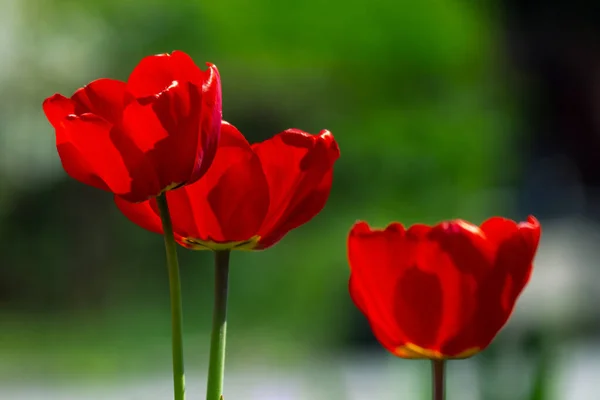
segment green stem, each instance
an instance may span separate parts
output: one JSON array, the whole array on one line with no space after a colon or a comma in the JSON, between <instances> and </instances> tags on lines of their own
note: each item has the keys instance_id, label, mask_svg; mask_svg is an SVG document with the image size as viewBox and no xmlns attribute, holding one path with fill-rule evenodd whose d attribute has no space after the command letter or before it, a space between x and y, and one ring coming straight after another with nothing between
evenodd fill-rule
<instances>
[{"instance_id":1,"label":"green stem","mask_svg":"<svg viewBox=\"0 0 600 400\"><path fill-rule=\"evenodd\" d=\"M229 262L230 250L215 251L215 284L214 303L212 327L207 388L207 400L218 400L222 397L223 387L225 357L227 317L228 280L229 272Z\"/></svg>"},{"instance_id":2,"label":"green stem","mask_svg":"<svg viewBox=\"0 0 600 400\"><path fill-rule=\"evenodd\" d=\"M435 360L435 359L431 361L432 363L432 400L445 400L445 360Z\"/></svg>"},{"instance_id":3,"label":"green stem","mask_svg":"<svg viewBox=\"0 0 600 400\"><path fill-rule=\"evenodd\" d=\"M171 307L172 339L172 356L174 388L174 400L185 400L185 384L183 350L182 325L183 318L182 313L181 288L176 243L174 238L173 229L167 202L166 193L157 196L157 202L160 213L163 229L170 289Z\"/></svg>"}]
</instances>

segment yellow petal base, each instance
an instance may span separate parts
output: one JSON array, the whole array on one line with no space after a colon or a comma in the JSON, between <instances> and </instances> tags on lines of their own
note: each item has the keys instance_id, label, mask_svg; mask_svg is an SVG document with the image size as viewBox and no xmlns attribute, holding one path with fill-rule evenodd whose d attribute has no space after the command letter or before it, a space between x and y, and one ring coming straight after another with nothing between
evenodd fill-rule
<instances>
[{"instance_id":1,"label":"yellow petal base","mask_svg":"<svg viewBox=\"0 0 600 400\"><path fill-rule=\"evenodd\" d=\"M184 183L179 183L173 182L165 187L163 190L161 190L157 196L162 194L168 191L177 189L178 188L184 185L182 184Z\"/></svg>"},{"instance_id":2,"label":"yellow petal base","mask_svg":"<svg viewBox=\"0 0 600 400\"><path fill-rule=\"evenodd\" d=\"M466 350L457 355L451 356L445 355L437 351L422 348L411 343L408 343L399 347L394 350L393 354L399 357L409 359L433 359L437 360L452 359L460 359L469 358L482 350L477 347Z\"/></svg>"},{"instance_id":3,"label":"yellow petal base","mask_svg":"<svg viewBox=\"0 0 600 400\"><path fill-rule=\"evenodd\" d=\"M212 241L206 241L194 238L182 238L181 240L185 246L193 250L204 250L221 251L226 250L249 251L254 250L257 246L261 236L255 236L247 240L241 241L220 243Z\"/></svg>"}]
</instances>

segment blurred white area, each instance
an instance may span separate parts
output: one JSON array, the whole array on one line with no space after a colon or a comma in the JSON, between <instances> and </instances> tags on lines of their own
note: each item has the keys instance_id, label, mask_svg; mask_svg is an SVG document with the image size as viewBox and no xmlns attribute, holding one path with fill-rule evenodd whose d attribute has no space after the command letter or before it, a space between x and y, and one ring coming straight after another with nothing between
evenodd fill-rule
<instances>
[{"instance_id":1,"label":"blurred white area","mask_svg":"<svg viewBox=\"0 0 600 400\"><path fill-rule=\"evenodd\" d=\"M424 398L429 387L427 376L429 370L427 361L404 361L385 356L380 357L354 357L342 360L330 360L330 364L304 365L291 369L279 368L275 365L263 366L249 366L243 370L233 369L227 372L224 399L265 400L388 400ZM172 397L172 383L169 375L127 382L120 385L104 385L84 386L70 385L62 388L54 385L13 387L2 385L0 392L0 398L26 400L40 399L47 400L139 400L164 400ZM461 400L476 400L476 389L467 377L473 374L471 361L452 363L449 379L449 391L454 392L459 391ZM187 373L187 398L191 400L205 399L205 371L192 371Z\"/></svg>"},{"instance_id":2,"label":"blurred white area","mask_svg":"<svg viewBox=\"0 0 600 400\"><path fill-rule=\"evenodd\" d=\"M598 399L597 386L600 373L600 347L598 344L594 345L588 345L580 343L566 343L561 352L562 356L559 364L557 363L558 371L553 389L554 397L550 400L594 400Z\"/></svg>"},{"instance_id":3,"label":"blurred white area","mask_svg":"<svg viewBox=\"0 0 600 400\"><path fill-rule=\"evenodd\" d=\"M261 366L249 365L242 370L234 369L227 372L225 386L225 400L372 400L425 399L429 397L429 362L393 359L388 357L371 357L355 357L336 361L328 365L305 365L293 369L281 368L275 365ZM0 389L0 399L23 400L161 400L172 398L172 381L168 374L114 384L100 383L87 385L75 382L62 385L33 383L26 380L18 383L3 383ZM578 346L570 349L569 357L557 365L557 376L552 385L549 400L596 400L596 377L600 375L600 346ZM448 399L479 400L477 384L473 380L476 367L472 360L449 362L448 367ZM205 398L205 371L191 370L186 373L187 400L200 400ZM527 377L526 370L516 371Z\"/></svg>"},{"instance_id":4,"label":"blurred white area","mask_svg":"<svg viewBox=\"0 0 600 400\"><path fill-rule=\"evenodd\" d=\"M599 317L598 306L600 298L600 270L599 266L600 254L600 231L598 225L583 218L574 217L557 220L542 221L542 236L539 249L535 260L532 278L519 299L515 310L508 325L507 330L544 326L553 329L560 330L566 326L584 322Z\"/></svg>"},{"instance_id":5,"label":"blurred white area","mask_svg":"<svg viewBox=\"0 0 600 400\"><path fill-rule=\"evenodd\" d=\"M542 237L539 249L534 262L534 270L531 280L519 299L515 310L503 332L504 342L508 347L524 333L540 327L550 335L552 342L552 359L549 394L550 400L598 400L596 376L600 376L600 341L573 337L583 327L598 326L599 321L598 304L600 304L600 225L583 217L575 215L571 217L542 221ZM533 377L522 374L523 367L513 358L512 363L504 368L510 376L503 380L509 382L524 378L525 384ZM504 357L508 363L512 357L518 356L516 348L507 348Z\"/></svg>"}]
</instances>

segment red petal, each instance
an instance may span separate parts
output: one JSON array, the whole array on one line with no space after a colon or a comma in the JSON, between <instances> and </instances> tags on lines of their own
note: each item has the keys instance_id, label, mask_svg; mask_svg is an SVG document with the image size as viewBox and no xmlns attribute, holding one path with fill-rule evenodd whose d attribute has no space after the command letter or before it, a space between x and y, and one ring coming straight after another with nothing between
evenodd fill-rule
<instances>
[{"instance_id":1,"label":"red petal","mask_svg":"<svg viewBox=\"0 0 600 400\"><path fill-rule=\"evenodd\" d=\"M112 191L100 176L96 174L96 173L87 160L73 144L68 142L63 142L57 145L57 150L63 167L65 171L69 175L80 182L105 191Z\"/></svg>"},{"instance_id":2,"label":"red petal","mask_svg":"<svg viewBox=\"0 0 600 400\"><path fill-rule=\"evenodd\" d=\"M203 150L198 144L200 137L199 116L201 95L199 88L191 84L181 85L177 84L165 91L152 103L131 102L124 112L122 124L123 132L152 166L158 175L158 181L156 185L160 191L174 184L188 183L195 168L202 162Z\"/></svg>"},{"instance_id":3,"label":"red petal","mask_svg":"<svg viewBox=\"0 0 600 400\"><path fill-rule=\"evenodd\" d=\"M309 221L323 209L329 196L332 184L333 176L333 170L329 170L318 185L308 194L300 202L296 203L294 207L288 210L286 219L280 220L281 224L276 225L273 229L260 239L259 246L261 249L265 249L275 244L279 241L290 231L304 224Z\"/></svg>"},{"instance_id":4,"label":"red petal","mask_svg":"<svg viewBox=\"0 0 600 400\"><path fill-rule=\"evenodd\" d=\"M48 118L55 127L57 149L65 171L75 179L92 186L111 191L118 194L128 194L131 189L131 181L128 170L120 153L113 142L111 135L112 124L93 114L84 114L79 117L72 115L61 119L57 116L68 107L67 100L61 96L55 96L44 101L44 110Z\"/></svg>"},{"instance_id":5,"label":"red petal","mask_svg":"<svg viewBox=\"0 0 600 400\"><path fill-rule=\"evenodd\" d=\"M203 73L203 78L200 120L200 139L199 137L197 152L199 160L189 180L191 184L204 175L212 163L216 153L219 141L222 117L222 97L220 76L216 66L208 63L209 69Z\"/></svg>"},{"instance_id":6,"label":"red petal","mask_svg":"<svg viewBox=\"0 0 600 400\"><path fill-rule=\"evenodd\" d=\"M394 260L403 266L399 276L395 277L395 295L391 305L394 310L394 316L399 329L408 342L427 349L437 350L439 346L439 337L444 334L444 310L446 306L445 283L441 279L440 275L422 268L419 264L411 265L410 260ZM448 284L456 283L457 279L453 279ZM441 257L439 261L443 263Z\"/></svg>"},{"instance_id":7,"label":"red petal","mask_svg":"<svg viewBox=\"0 0 600 400\"><path fill-rule=\"evenodd\" d=\"M260 159L270 189L270 205L267 218L260 229L261 237L269 238L262 246L272 245L274 240L282 237L288 230L308 221L322 209L329 192L331 182L327 176L331 171L334 162L339 156L339 149L332 135L327 131L323 131L318 135L313 135L294 129L289 129L264 142L254 145L253 149ZM300 209L307 206L306 210Z\"/></svg>"},{"instance_id":8,"label":"red petal","mask_svg":"<svg viewBox=\"0 0 600 400\"><path fill-rule=\"evenodd\" d=\"M353 302L358 309L368 318L369 313L368 312L367 303L364 299L364 295L361 291L360 285L356 283L356 275L351 275L349 279L348 287L350 296Z\"/></svg>"},{"instance_id":9,"label":"red petal","mask_svg":"<svg viewBox=\"0 0 600 400\"><path fill-rule=\"evenodd\" d=\"M168 191L167 194L168 203L174 231L179 236L187 238L192 237L199 238L198 228L196 225L196 221L201 215L199 217L197 209L203 200L190 198L188 191L190 186L185 186L178 189ZM156 213L159 213L156 202L151 202L151 205Z\"/></svg>"},{"instance_id":10,"label":"red petal","mask_svg":"<svg viewBox=\"0 0 600 400\"><path fill-rule=\"evenodd\" d=\"M129 202L115 195L114 200L116 205L121 212L132 222L145 229L155 233L161 234L163 233L161 220L159 215L154 210L150 203L157 200L146 201L138 203Z\"/></svg>"},{"instance_id":11,"label":"red petal","mask_svg":"<svg viewBox=\"0 0 600 400\"><path fill-rule=\"evenodd\" d=\"M495 249L493 245L488 241L486 236L478 227L463 220L454 220L456 221L444 222L434 227L428 235L428 239L436 243L441 251L448 255L456 268L464 275L471 275L477 279L481 279L487 275L491 270Z\"/></svg>"},{"instance_id":12,"label":"red petal","mask_svg":"<svg viewBox=\"0 0 600 400\"><path fill-rule=\"evenodd\" d=\"M411 226L410 226L408 230L407 231L407 236L414 240L425 240L431 231L431 226L423 224L415 224Z\"/></svg>"},{"instance_id":13,"label":"red petal","mask_svg":"<svg viewBox=\"0 0 600 400\"><path fill-rule=\"evenodd\" d=\"M441 223L433 228L428 236L429 242L435 245L435 249L428 250L424 247L420 253L422 261L419 265L435 273L442 284L442 311L438 337L435 350L447 356L455 356L479 345L471 335L473 319L478 307L479 284L488 277L493 267L494 257L494 248L486 239L478 227L461 220ZM436 258L430 258L432 254L436 254Z\"/></svg>"},{"instance_id":14,"label":"red petal","mask_svg":"<svg viewBox=\"0 0 600 400\"><path fill-rule=\"evenodd\" d=\"M75 106L73 113L79 115L86 113L92 113L105 119L113 124L117 124L120 120L124 108L126 92L125 90L126 84L121 81L109 79L99 79L92 82L84 87L77 90L72 97L73 102Z\"/></svg>"},{"instance_id":15,"label":"red petal","mask_svg":"<svg viewBox=\"0 0 600 400\"><path fill-rule=\"evenodd\" d=\"M256 235L268 208L268 187L258 159L241 133L233 126L224 122L222 128L222 135L214 162L203 178L195 183L169 193L173 223L176 231L183 236L191 237L205 241L209 240L222 243L247 240Z\"/></svg>"},{"instance_id":16,"label":"red petal","mask_svg":"<svg viewBox=\"0 0 600 400\"><path fill-rule=\"evenodd\" d=\"M541 235L541 227L539 221L535 217L530 215L528 218L527 222L522 222L518 224L518 227L520 232L527 244L532 254L531 253L532 259L535 254L537 250L539 243Z\"/></svg>"},{"instance_id":17,"label":"red petal","mask_svg":"<svg viewBox=\"0 0 600 400\"><path fill-rule=\"evenodd\" d=\"M396 319L394 308L398 278L409 265L407 262L412 254L412 249L407 246L404 229L401 224L393 223L384 230L373 230L364 222L357 222L349 233L348 242L348 257L351 273L349 289L353 300L357 306L368 318L372 326L378 326L378 338L383 335L386 339L386 343L382 343L387 349L406 343L406 339ZM397 256L403 253L402 258Z\"/></svg>"},{"instance_id":18,"label":"red petal","mask_svg":"<svg viewBox=\"0 0 600 400\"><path fill-rule=\"evenodd\" d=\"M44 100L43 105L43 109L46 116L51 125L55 128L62 128L65 120L67 116L75 113L75 103L70 99L58 93Z\"/></svg>"},{"instance_id":19,"label":"red petal","mask_svg":"<svg viewBox=\"0 0 600 400\"><path fill-rule=\"evenodd\" d=\"M73 101L59 94L56 94L46 99L43 103L43 109L50 123L55 129L57 149L64 169L71 177L81 182L100 189L108 191L110 190L106 183L96 173L89 163L81 153L70 141L70 136L66 128L68 122L67 116L73 114L75 107Z\"/></svg>"},{"instance_id":20,"label":"red petal","mask_svg":"<svg viewBox=\"0 0 600 400\"><path fill-rule=\"evenodd\" d=\"M512 236L518 229L516 222L512 220L506 218L500 217L492 217L482 223L480 227L481 231L485 234L486 238L497 247L506 239Z\"/></svg>"},{"instance_id":21,"label":"red petal","mask_svg":"<svg viewBox=\"0 0 600 400\"><path fill-rule=\"evenodd\" d=\"M474 336L481 348L485 348L507 321L514 308L517 299L529 280L532 269L532 264L539 241L541 229L536 219L530 216L528 223L517 224L513 221L502 218L494 217L483 223L481 228L496 247L496 256L493 270L481 286L478 302L479 306L474 325L475 329Z\"/></svg>"},{"instance_id":22,"label":"red petal","mask_svg":"<svg viewBox=\"0 0 600 400\"><path fill-rule=\"evenodd\" d=\"M382 346L392 353L394 353L395 349L400 346L406 344L398 341L398 338L389 337L385 330L380 328L377 324L378 320L369 318L370 314L367 309L367 303L364 299L364 295L361 291L361 286L356 283L356 276L354 273L349 280L349 292L352 300L356 306L369 321L373 333ZM357 229L369 228L365 223L360 223L361 227Z\"/></svg>"},{"instance_id":23,"label":"red petal","mask_svg":"<svg viewBox=\"0 0 600 400\"><path fill-rule=\"evenodd\" d=\"M127 82L127 91L137 98L142 98L158 94L170 86L176 81L182 84L189 82L201 87L203 82L203 72L194 62L190 56L183 52L179 51L175 51L170 54L162 54L145 57L140 62L134 69L130 75Z\"/></svg>"},{"instance_id":24,"label":"red petal","mask_svg":"<svg viewBox=\"0 0 600 400\"><path fill-rule=\"evenodd\" d=\"M166 54L148 57L142 60L132 73L127 84L127 89L140 100L128 107L123 118L125 129L130 137L142 151L149 152L148 158L159 175L159 185L161 189L174 185L193 183L205 174L214 159L219 139L222 114L222 106L220 76L216 67L210 63L207 71L200 70L189 56L184 53L175 51L170 55Z\"/></svg>"}]
</instances>

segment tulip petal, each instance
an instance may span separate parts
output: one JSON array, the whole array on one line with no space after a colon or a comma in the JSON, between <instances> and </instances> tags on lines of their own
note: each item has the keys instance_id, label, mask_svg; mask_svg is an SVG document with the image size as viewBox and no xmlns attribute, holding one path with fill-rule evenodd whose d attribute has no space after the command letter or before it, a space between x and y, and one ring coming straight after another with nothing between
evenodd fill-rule
<instances>
[{"instance_id":1,"label":"tulip petal","mask_svg":"<svg viewBox=\"0 0 600 400\"><path fill-rule=\"evenodd\" d=\"M435 346L429 346L429 349L446 357L455 357L467 351L471 352L475 346L471 340L469 329L464 329L470 325L478 308L478 283L487 278L493 268L494 256L494 247L486 240L485 236L478 227L461 220L456 220L439 224L434 227L428 236L428 240L435 245L435 250L428 250L422 249L419 253L424 259L420 265L434 268L442 287L443 297L442 318L437 342ZM432 254L437 254L437 259L426 259ZM415 342L422 347L427 347Z\"/></svg>"},{"instance_id":2,"label":"tulip petal","mask_svg":"<svg viewBox=\"0 0 600 400\"><path fill-rule=\"evenodd\" d=\"M367 309L367 304L361 292L361 287L357 282L356 274L351 274L349 281L349 291L351 299L356 306L368 319L373 334L383 347L387 349L390 352L404 358L413 358L409 352L404 352L402 346L398 346L398 339L395 340L387 334L385 329L380 328L378 324L378 320L374 318L369 318L370 314Z\"/></svg>"},{"instance_id":3,"label":"tulip petal","mask_svg":"<svg viewBox=\"0 0 600 400\"><path fill-rule=\"evenodd\" d=\"M492 218L483 223L481 228L496 246L496 256L493 271L482 284L478 301L479 305L474 325L478 329L474 334L480 347L485 348L493 339L496 334L506 323L512 312L520 294L530 279L533 266L533 260L539 241L541 229L539 224L535 218L530 217L527 223L518 224L511 220L500 218Z\"/></svg>"},{"instance_id":4,"label":"tulip petal","mask_svg":"<svg viewBox=\"0 0 600 400\"><path fill-rule=\"evenodd\" d=\"M188 83L183 85L175 85L164 91L151 103L132 102L128 105L123 114L122 127L123 132L140 151L145 157L147 162L152 165L158 178L158 184L160 190L188 182L197 164L201 164L204 149L198 145L200 132L199 122L199 112L201 96L197 87Z\"/></svg>"},{"instance_id":5,"label":"tulip petal","mask_svg":"<svg viewBox=\"0 0 600 400\"><path fill-rule=\"evenodd\" d=\"M351 271L350 284L351 297L357 306L369 320L371 325L378 327L377 335L387 337L385 347L392 349L407 343L404 335L399 329L392 306L395 302L397 281L398 277L407 266L400 258L394 259L395 252L402 252L406 255L411 254L404 239L405 233L402 224L391 224L384 230L373 230L364 222L358 222L353 226L348 238L348 258Z\"/></svg>"},{"instance_id":6,"label":"tulip petal","mask_svg":"<svg viewBox=\"0 0 600 400\"><path fill-rule=\"evenodd\" d=\"M505 240L511 237L514 233L518 231L518 227L516 222L512 220L506 218L500 217L493 217L481 223L480 230L484 233L486 238L497 247Z\"/></svg>"},{"instance_id":7,"label":"tulip petal","mask_svg":"<svg viewBox=\"0 0 600 400\"><path fill-rule=\"evenodd\" d=\"M83 114L79 116L72 114L64 115L65 111L76 108L72 101L57 94L47 99L42 106L51 124L55 127L57 148L61 161L66 172L75 179L92 186L119 194L126 195L131 191L131 176L114 142L115 137L112 124L100 117L93 114Z\"/></svg>"},{"instance_id":8,"label":"tulip petal","mask_svg":"<svg viewBox=\"0 0 600 400\"><path fill-rule=\"evenodd\" d=\"M481 235L473 235L469 227L456 221L439 225L432 228L425 225L414 225L407 231L402 245L398 243L394 246L395 255L393 259L404 267L388 279L396 279L395 297L393 303L394 318L406 341L405 345L428 350L432 354L442 354L442 348L445 342L461 331L465 321L471 319L475 309L476 282L474 277L469 275L470 271L464 268L479 269L463 262L466 261L472 264L474 258L484 264L478 268L489 268L491 255L487 253L487 258L481 256L477 247L472 244L471 240L476 237L481 239ZM420 352L411 351L411 357L417 357ZM455 248L457 244L463 245Z\"/></svg>"},{"instance_id":9,"label":"tulip petal","mask_svg":"<svg viewBox=\"0 0 600 400\"><path fill-rule=\"evenodd\" d=\"M270 189L270 205L267 217L260 229L259 235L268 239L260 246L268 247L285 235L289 230L308 221L322 209L329 194L331 183L330 174L334 163L339 156L339 148L330 132L324 130L318 135L312 135L296 129L291 129L281 133L266 141L253 145L253 149L260 159Z\"/></svg>"},{"instance_id":10,"label":"tulip petal","mask_svg":"<svg viewBox=\"0 0 600 400\"><path fill-rule=\"evenodd\" d=\"M70 134L65 128L67 124L66 117L74 113L75 105L71 99L66 98L58 93L44 100L43 105L44 113L51 124L55 129L56 141L57 149L64 169L71 177L81 182L100 189L108 191L110 190L106 183L99 177L90 164L76 147L69 140Z\"/></svg>"},{"instance_id":11,"label":"tulip petal","mask_svg":"<svg viewBox=\"0 0 600 400\"><path fill-rule=\"evenodd\" d=\"M114 196L114 201L117 207L129 220L142 228L155 233L162 234L163 232L160 216L156 213L154 208L151 205L151 201L155 202L155 199L137 203L133 203L125 200L118 196Z\"/></svg>"},{"instance_id":12,"label":"tulip petal","mask_svg":"<svg viewBox=\"0 0 600 400\"><path fill-rule=\"evenodd\" d=\"M269 189L263 172L258 157L253 157L232 163L221 177L218 182L208 193L208 201L212 211L220 223L223 239L219 240L238 241L247 240L256 235L267 213L269 205ZM228 158L235 160L232 151Z\"/></svg>"},{"instance_id":13,"label":"tulip petal","mask_svg":"<svg viewBox=\"0 0 600 400\"><path fill-rule=\"evenodd\" d=\"M64 127L64 120L70 115L75 113L75 103L71 99L67 98L58 93L44 100L43 105L43 110L50 124L56 129Z\"/></svg>"},{"instance_id":14,"label":"tulip petal","mask_svg":"<svg viewBox=\"0 0 600 400\"><path fill-rule=\"evenodd\" d=\"M469 275L473 275L479 279L488 274L492 267L492 262L494 255L495 249L483 232L477 226L462 220L456 220L448 222L444 222L435 226L429 234L428 239L437 243L439 249L449 256L454 266L459 269L462 274Z\"/></svg>"},{"instance_id":15,"label":"tulip petal","mask_svg":"<svg viewBox=\"0 0 600 400\"><path fill-rule=\"evenodd\" d=\"M539 222L534 216L530 215L526 222L522 222L517 225L521 234L531 252L533 258L538 247L541 235L541 227Z\"/></svg>"},{"instance_id":16,"label":"tulip petal","mask_svg":"<svg viewBox=\"0 0 600 400\"><path fill-rule=\"evenodd\" d=\"M395 291L394 310L396 320L409 343L414 343L421 347L434 349L438 347L439 337L444 334L443 327L444 310L447 306L447 299L438 274L421 269L417 264L406 269L399 277Z\"/></svg>"},{"instance_id":17,"label":"tulip petal","mask_svg":"<svg viewBox=\"0 0 600 400\"><path fill-rule=\"evenodd\" d=\"M222 121L222 97L220 76L217 67L211 64L207 64L209 67L207 71L203 72L203 78L200 121L200 136L198 142L197 153L200 161L196 165L188 182L192 183L204 175L212 163L214 159L218 146Z\"/></svg>"},{"instance_id":18,"label":"tulip petal","mask_svg":"<svg viewBox=\"0 0 600 400\"><path fill-rule=\"evenodd\" d=\"M121 81L110 79L98 79L77 90L71 98L75 106L73 113L79 115L86 113L91 113L101 117L114 125L120 121L126 98L126 84Z\"/></svg>"},{"instance_id":19,"label":"tulip petal","mask_svg":"<svg viewBox=\"0 0 600 400\"><path fill-rule=\"evenodd\" d=\"M201 88L203 81L203 71L196 65L191 57L185 53L180 51L174 51L170 54L160 54L146 57L141 60L131 73L127 81L127 91L137 98L143 98L156 95L172 85L176 81L180 83L192 83Z\"/></svg>"},{"instance_id":20,"label":"tulip petal","mask_svg":"<svg viewBox=\"0 0 600 400\"><path fill-rule=\"evenodd\" d=\"M507 273L511 281L512 289L504 293L505 308L512 308L517 297L529 280L532 268L533 259L539 243L541 232L541 228L538 221L531 215L526 222L517 224L513 221L497 218L493 218L485 222L481 228L489 239L496 245L496 259L494 269Z\"/></svg>"},{"instance_id":21,"label":"tulip petal","mask_svg":"<svg viewBox=\"0 0 600 400\"><path fill-rule=\"evenodd\" d=\"M98 176L84 156L81 153L72 143L67 142L63 142L57 145L57 150L63 167L67 174L78 181L96 188L107 191L112 191L100 176Z\"/></svg>"},{"instance_id":22,"label":"tulip petal","mask_svg":"<svg viewBox=\"0 0 600 400\"><path fill-rule=\"evenodd\" d=\"M222 128L222 133L216 157L210 168L203 178L195 183L169 193L169 200L173 206L172 211L173 224L182 236L194 238L199 241L221 243L246 241L255 236L266 214L269 204L269 189L261 167L260 162L243 136L234 126L224 122Z\"/></svg>"},{"instance_id":23,"label":"tulip petal","mask_svg":"<svg viewBox=\"0 0 600 400\"><path fill-rule=\"evenodd\" d=\"M290 231L308 222L324 208L330 193L333 179L333 170L329 170L325 175L320 183L298 203L289 209L286 218L282 220L269 231L265 236L260 238L259 246L262 250L270 247L279 241Z\"/></svg>"}]
</instances>

